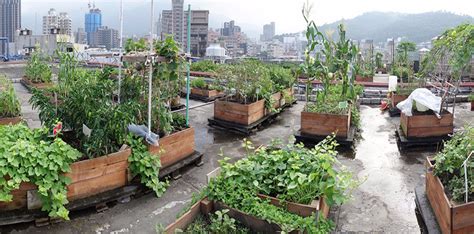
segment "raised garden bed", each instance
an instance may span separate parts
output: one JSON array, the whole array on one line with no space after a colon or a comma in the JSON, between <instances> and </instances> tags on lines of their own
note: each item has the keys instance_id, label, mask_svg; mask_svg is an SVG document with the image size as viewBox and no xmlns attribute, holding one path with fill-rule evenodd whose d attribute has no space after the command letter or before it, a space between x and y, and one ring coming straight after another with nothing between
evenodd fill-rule
<instances>
[{"instance_id":1,"label":"raised garden bed","mask_svg":"<svg viewBox=\"0 0 474 234\"><path fill-rule=\"evenodd\" d=\"M28 77L25 76L24 75L20 81L20 83L29 91L33 90L32 89L32 88L39 89L46 89L51 87L55 85L52 83L35 83L31 81Z\"/></svg>"},{"instance_id":2,"label":"raised garden bed","mask_svg":"<svg viewBox=\"0 0 474 234\"><path fill-rule=\"evenodd\" d=\"M397 107L396 107L398 103L399 103L407 99L409 95L401 95L394 93L392 93L390 99L391 97L391 108L399 110L398 109Z\"/></svg>"},{"instance_id":3,"label":"raised garden bed","mask_svg":"<svg viewBox=\"0 0 474 234\"><path fill-rule=\"evenodd\" d=\"M373 77L364 77L357 75L356 77L356 81L361 82L373 82Z\"/></svg>"},{"instance_id":4,"label":"raised garden bed","mask_svg":"<svg viewBox=\"0 0 474 234\"><path fill-rule=\"evenodd\" d=\"M72 201L92 196L124 186L128 183L128 158L131 154L131 148L127 148L119 152L104 156L92 159L76 162L71 165L71 172L65 175L71 179L71 184L68 185L68 193L67 195L68 201ZM41 208L41 203L35 202L34 199L28 199L28 191L36 190L37 189L36 185L23 182L18 190L14 190L12 193L14 197L11 202L0 202L0 211L5 211L21 209L28 209L28 210Z\"/></svg>"},{"instance_id":5,"label":"raised garden bed","mask_svg":"<svg viewBox=\"0 0 474 234\"><path fill-rule=\"evenodd\" d=\"M254 103L244 104L233 102L221 100L217 100L214 105L214 119L222 120L234 123L245 125L250 125L265 117L266 113L265 106L265 100L260 100Z\"/></svg>"},{"instance_id":6,"label":"raised garden bed","mask_svg":"<svg viewBox=\"0 0 474 234\"><path fill-rule=\"evenodd\" d=\"M213 202L209 201L209 200L205 198L201 200L192 205L189 211L184 214L177 220L171 224L167 226L164 232L164 233L169 234L174 234L178 230L182 230L182 231L186 230L186 228L196 220L199 215L208 216L214 209Z\"/></svg>"},{"instance_id":7,"label":"raised garden bed","mask_svg":"<svg viewBox=\"0 0 474 234\"><path fill-rule=\"evenodd\" d=\"M400 125L403 133L405 137L409 139L414 138L437 137L446 136L453 133L454 128L453 121L454 117L453 114L446 110L444 110L441 115L441 119L438 119L431 111L424 113L413 111L413 116L407 116L403 113L401 114Z\"/></svg>"},{"instance_id":8,"label":"raised garden bed","mask_svg":"<svg viewBox=\"0 0 474 234\"><path fill-rule=\"evenodd\" d=\"M301 113L301 127L300 132L303 134L319 136L327 136L335 133L337 137L342 138L348 138L349 136L351 121L351 113L350 108L348 114L341 115L329 114L318 113L304 112Z\"/></svg>"},{"instance_id":9,"label":"raised garden bed","mask_svg":"<svg viewBox=\"0 0 474 234\"><path fill-rule=\"evenodd\" d=\"M261 194L258 194L259 197L263 199L269 199L271 204L280 207L284 208L290 212L298 215L304 217L309 217L315 214L322 214L326 219L328 216L330 207L327 204L324 198L322 199L316 199L309 205L291 202L286 201L282 201L274 197L269 196Z\"/></svg>"},{"instance_id":10,"label":"raised garden bed","mask_svg":"<svg viewBox=\"0 0 474 234\"><path fill-rule=\"evenodd\" d=\"M199 96L207 98L213 98L218 97L223 95L223 92L222 92L215 90L211 90L195 88L192 88L191 91L191 95Z\"/></svg>"},{"instance_id":11,"label":"raised garden bed","mask_svg":"<svg viewBox=\"0 0 474 234\"><path fill-rule=\"evenodd\" d=\"M160 158L161 164L163 169L172 165L180 161L194 153L195 143L195 137L194 139L195 132L194 128L190 127L190 128L174 133L168 136L164 137L159 140L159 146L149 145L149 152L153 154L160 154Z\"/></svg>"},{"instance_id":12,"label":"raised garden bed","mask_svg":"<svg viewBox=\"0 0 474 234\"><path fill-rule=\"evenodd\" d=\"M435 162L428 158L427 157L426 164L427 169L426 176L426 193L434 212L439 225L443 233L470 233L474 232L474 202L471 202L463 204L457 204L449 199L445 192L445 188L438 177L433 174L434 164Z\"/></svg>"},{"instance_id":13,"label":"raised garden bed","mask_svg":"<svg viewBox=\"0 0 474 234\"><path fill-rule=\"evenodd\" d=\"M8 125L12 124L12 125L20 123L22 121L22 117L14 117L12 118L0 118L0 125Z\"/></svg>"}]
</instances>

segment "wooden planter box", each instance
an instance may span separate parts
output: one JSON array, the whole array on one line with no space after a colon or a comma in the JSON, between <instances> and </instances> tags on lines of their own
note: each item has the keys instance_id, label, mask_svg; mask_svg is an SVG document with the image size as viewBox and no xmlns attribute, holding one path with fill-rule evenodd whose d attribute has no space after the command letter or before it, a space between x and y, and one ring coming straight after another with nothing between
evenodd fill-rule
<instances>
[{"instance_id":1,"label":"wooden planter box","mask_svg":"<svg viewBox=\"0 0 474 234\"><path fill-rule=\"evenodd\" d=\"M76 162L71 165L71 172L64 175L71 179L71 184L67 186L68 192L67 196L68 201L72 201L88 197L124 186L128 183L128 158L131 154L131 148L126 148L126 149L109 155L87 160ZM28 191L37 189L36 185L29 183L22 183L19 189L12 191L13 199L11 202L0 202L0 211L23 209L27 208L28 204L27 195ZM35 209L41 207L32 207Z\"/></svg>"},{"instance_id":2,"label":"wooden planter box","mask_svg":"<svg viewBox=\"0 0 474 234\"><path fill-rule=\"evenodd\" d=\"M149 152L153 154L160 155L160 160L162 165L162 169L166 168L186 158L194 153L195 143L195 129L191 127L184 130L170 135L162 138L159 141L159 146L149 145Z\"/></svg>"},{"instance_id":3,"label":"wooden planter box","mask_svg":"<svg viewBox=\"0 0 474 234\"><path fill-rule=\"evenodd\" d=\"M261 100L253 103L247 104L242 104L234 102L225 101L221 100L217 100L214 104L214 118L217 119L244 125L249 125L256 122L262 118L266 115L265 104L265 100Z\"/></svg>"},{"instance_id":4,"label":"wooden planter box","mask_svg":"<svg viewBox=\"0 0 474 234\"><path fill-rule=\"evenodd\" d=\"M356 76L356 81L361 82L373 82L373 77L368 77Z\"/></svg>"},{"instance_id":5,"label":"wooden planter box","mask_svg":"<svg viewBox=\"0 0 474 234\"><path fill-rule=\"evenodd\" d=\"M209 90L196 88L192 88L191 90L191 94L208 98L216 97L222 95L223 93L216 90Z\"/></svg>"},{"instance_id":6,"label":"wooden planter box","mask_svg":"<svg viewBox=\"0 0 474 234\"><path fill-rule=\"evenodd\" d=\"M351 119L351 108L349 108L349 113L345 115L340 115L328 114L305 112L301 112L301 133L306 134L320 136L326 136L336 132L336 137L347 138L349 134Z\"/></svg>"},{"instance_id":7,"label":"wooden planter box","mask_svg":"<svg viewBox=\"0 0 474 234\"><path fill-rule=\"evenodd\" d=\"M392 93L391 98L391 104L392 108L396 108L397 104L403 101L408 98L408 95L398 95L394 93Z\"/></svg>"},{"instance_id":8,"label":"wooden planter box","mask_svg":"<svg viewBox=\"0 0 474 234\"><path fill-rule=\"evenodd\" d=\"M281 107L281 100L283 96L281 93L282 92L278 92L272 95L272 99L274 103L273 104L273 108L275 108L276 109Z\"/></svg>"},{"instance_id":9,"label":"wooden planter box","mask_svg":"<svg viewBox=\"0 0 474 234\"><path fill-rule=\"evenodd\" d=\"M51 83L33 83L28 77L24 76L23 76L21 81L24 85L28 87L28 89L34 88L39 89L44 89L52 87L55 84Z\"/></svg>"},{"instance_id":10,"label":"wooden planter box","mask_svg":"<svg viewBox=\"0 0 474 234\"><path fill-rule=\"evenodd\" d=\"M281 108L287 104L292 104L291 102L293 101L294 91L292 87L287 89L286 89L282 91L282 92L280 103ZM285 96L289 96L293 97L291 99L287 97L286 99Z\"/></svg>"},{"instance_id":11,"label":"wooden planter box","mask_svg":"<svg viewBox=\"0 0 474 234\"><path fill-rule=\"evenodd\" d=\"M0 125L11 125L9 124L14 125L20 123L22 121L22 117L13 117L11 118L0 118Z\"/></svg>"},{"instance_id":12,"label":"wooden planter box","mask_svg":"<svg viewBox=\"0 0 474 234\"><path fill-rule=\"evenodd\" d=\"M444 136L453 133L454 127L453 122L454 116L448 111L444 111L441 115L441 119L439 119L433 114L423 115L419 115L407 116L403 113L401 113L400 124L403 132L407 138L414 138L433 137Z\"/></svg>"},{"instance_id":13,"label":"wooden planter box","mask_svg":"<svg viewBox=\"0 0 474 234\"><path fill-rule=\"evenodd\" d=\"M308 205L290 202L284 202L276 198L261 194L257 195L263 199L269 199L271 203L275 206L281 207L284 208L290 212L294 214L296 214L303 217L308 217L313 215L313 213L318 213L322 212L322 214L326 219L328 216L330 207L327 204L324 198L322 199L317 199L312 202L312 204Z\"/></svg>"},{"instance_id":14,"label":"wooden planter box","mask_svg":"<svg viewBox=\"0 0 474 234\"><path fill-rule=\"evenodd\" d=\"M167 226L164 233L169 234L174 234L177 229L184 231L187 227L188 229L189 225L193 223L199 215L209 216L209 212L210 213L214 210L213 206L213 202L209 201L206 197L193 205L188 212L187 212L177 220L173 223Z\"/></svg>"},{"instance_id":15,"label":"wooden planter box","mask_svg":"<svg viewBox=\"0 0 474 234\"><path fill-rule=\"evenodd\" d=\"M428 199L434 212L439 225L443 233L474 233L474 202L471 202L463 204L456 204L446 196L445 189L439 178L433 174L433 162L428 157L426 163L427 168L426 179L426 191Z\"/></svg>"}]
</instances>

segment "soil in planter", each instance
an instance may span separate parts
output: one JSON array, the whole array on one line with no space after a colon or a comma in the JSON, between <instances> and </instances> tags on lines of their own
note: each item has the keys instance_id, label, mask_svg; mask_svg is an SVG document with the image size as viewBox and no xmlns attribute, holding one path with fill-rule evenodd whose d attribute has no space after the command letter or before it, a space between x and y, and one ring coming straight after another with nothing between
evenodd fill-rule
<instances>
[{"instance_id":1,"label":"soil in planter","mask_svg":"<svg viewBox=\"0 0 474 234\"><path fill-rule=\"evenodd\" d=\"M414 109L412 111L412 115L415 116L431 115L435 115L434 111L430 110L429 110L425 112L420 112ZM446 114L450 114L450 112L448 112L448 111L444 109L441 114L441 115Z\"/></svg>"},{"instance_id":2,"label":"soil in planter","mask_svg":"<svg viewBox=\"0 0 474 234\"><path fill-rule=\"evenodd\" d=\"M217 230L221 232L224 231L230 231L222 227L222 222L218 222L212 223L211 219L210 218L200 214L201 215L197 216L193 223L191 223L185 230L181 230L185 233L217 233L212 230L214 230L219 229ZM240 233L242 234L251 233L250 230L234 219L236 231L232 232L233 233Z\"/></svg>"}]
</instances>

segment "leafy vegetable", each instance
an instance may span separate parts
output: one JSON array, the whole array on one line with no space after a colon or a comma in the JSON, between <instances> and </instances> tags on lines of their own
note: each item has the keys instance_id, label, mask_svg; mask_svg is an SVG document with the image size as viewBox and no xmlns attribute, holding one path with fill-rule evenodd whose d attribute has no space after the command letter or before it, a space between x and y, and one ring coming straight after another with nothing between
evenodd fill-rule
<instances>
[{"instance_id":1,"label":"leafy vegetable","mask_svg":"<svg viewBox=\"0 0 474 234\"><path fill-rule=\"evenodd\" d=\"M49 212L49 217L57 217L68 219L68 210L63 206L68 203L67 198L67 185L71 180L63 175L70 171L70 164L80 158L81 154L59 138L55 138L48 137L49 133L48 129L44 128L33 130L28 129L25 125L20 124L12 126L0 126L0 201L12 201L12 190L19 189L21 182L31 182L38 186L38 193L43 203L42 210Z\"/></svg>"},{"instance_id":2,"label":"leafy vegetable","mask_svg":"<svg viewBox=\"0 0 474 234\"><path fill-rule=\"evenodd\" d=\"M39 47L36 47L35 51L33 52L31 57L28 61L25 72L27 77L34 83L47 83L51 82L52 74L52 72L50 67L47 62L45 62L46 58L41 54L41 51Z\"/></svg>"},{"instance_id":3,"label":"leafy vegetable","mask_svg":"<svg viewBox=\"0 0 474 234\"><path fill-rule=\"evenodd\" d=\"M456 133L449 141L444 144L444 149L435 156L434 174L439 177L448 190L453 200L460 202L464 202L465 200L464 170L462 165L472 151L474 151L474 127L467 127L464 131ZM474 200L474 161L472 157L471 159L467 164L468 181L469 199L470 201Z\"/></svg>"}]
</instances>

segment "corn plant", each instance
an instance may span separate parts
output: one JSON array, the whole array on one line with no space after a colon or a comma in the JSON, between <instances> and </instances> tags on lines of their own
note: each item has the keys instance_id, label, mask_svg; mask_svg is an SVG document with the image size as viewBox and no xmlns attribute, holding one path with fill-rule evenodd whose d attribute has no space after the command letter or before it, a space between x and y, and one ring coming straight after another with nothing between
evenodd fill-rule
<instances>
[{"instance_id":1,"label":"corn plant","mask_svg":"<svg viewBox=\"0 0 474 234\"><path fill-rule=\"evenodd\" d=\"M9 80L4 76L0 76L0 118L16 117L20 115L21 109L20 103L16 95L15 90L10 80Z\"/></svg>"},{"instance_id":2,"label":"corn plant","mask_svg":"<svg viewBox=\"0 0 474 234\"><path fill-rule=\"evenodd\" d=\"M37 46L36 48L27 64L27 66L25 72L26 77L32 82L35 83L47 83L51 82L52 74L51 68L50 66L46 61L46 57L42 55L41 51Z\"/></svg>"}]
</instances>

